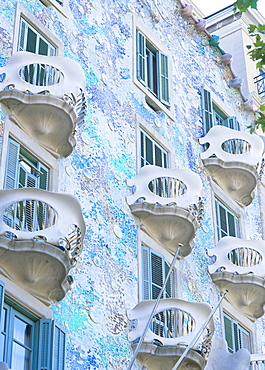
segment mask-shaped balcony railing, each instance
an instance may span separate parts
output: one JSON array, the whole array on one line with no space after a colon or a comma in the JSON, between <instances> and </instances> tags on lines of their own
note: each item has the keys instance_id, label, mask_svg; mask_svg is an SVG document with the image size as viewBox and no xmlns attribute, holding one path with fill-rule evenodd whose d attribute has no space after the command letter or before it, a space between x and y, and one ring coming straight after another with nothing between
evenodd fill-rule
<instances>
[{"instance_id":1,"label":"mask-shaped balcony railing","mask_svg":"<svg viewBox=\"0 0 265 370\"><path fill-rule=\"evenodd\" d=\"M38 55L26 52L18 52L11 57L7 66L0 68L0 102L7 108L10 119L18 125L32 137L41 145L57 156L66 157L71 153L75 145L74 133L76 129L76 125L80 125L84 119L86 107L85 90L85 80L83 70L75 61L63 57Z\"/></svg>"},{"instance_id":2,"label":"mask-shaped balcony railing","mask_svg":"<svg viewBox=\"0 0 265 370\"><path fill-rule=\"evenodd\" d=\"M200 177L189 169L175 170L149 165L141 168L137 176L133 179L127 181L128 186L134 187L134 193L127 198L132 214L138 218L148 233L167 250L174 255L179 244L183 244L180 250L180 257L185 257L192 251L192 242L199 224L203 216L203 204L201 198L201 191L202 187Z\"/></svg>"},{"instance_id":3,"label":"mask-shaped balcony railing","mask_svg":"<svg viewBox=\"0 0 265 370\"><path fill-rule=\"evenodd\" d=\"M203 303L189 302L177 299L170 298L161 300L145 337L137 358L142 361L146 367L153 370L161 368L161 364L164 364L162 369L172 369L186 348L192 341L211 313L211 309L210 305ZM202 334L195 346L189 351L180 368L186 368L190 366L195 369L203 369L209 354L211 347L211 340L214 330L213 320L211 320L208 325L207 329ZM130 342L136 343L141 335L154 305L154 301L149 300L140 302L134 309L128 311L128 318L137 324L132 329L128 336Z\"/></svg>"},{"instance_id":4,"label":"mask-shaped balcony railing","mask_svg":"<svg viewBox=\"0 0 265 370\"><path fill-rule=\"evenodd\" d=\"M52 301L58 301L62 299L70 288L73 279L68 275L71 268L75 266L83 247L83 241L85 229L81 208L77 199L71 195L59 193L54 193L34 188L20 188L22 189L0 190L0 256L0 271L7 277L14 281L39 299L48 305Z\"/></svg>"},{"instance_id":5,"label":"mask-shaped balcony railing","mask_svg":"<svg viewBox=\"0 0 265 370\"><path fill-rule=\"evenodd\" d=\"M256 186L258 178L258 173L256 168L262 157L264 144L262 139L257 135L235 130L222 126L214 126L205 137L200 138L200 143L206 145L208 142L209 146L201 155L204 165L210 173L214 181L216 181L223 190L237 202L241 205L248 205L252 202L254 195L254 190Z\"/></svg>"},{"instance_id":6,"label":"mask-shaped balcony railing","mask_svg":"<svg viewBox=\"0 0 265 370\"><path fill-rule=\"evenodd\" d=\"M229 291L226 297L235 307L253 320L260 317L264 314L265 296L264 278L265 276L265 261L264 257L265 245L265 241L251 240L244 240L232 237L223 237L218 243L214 249L208 249L208 256L214 256L215 260L214 264L209 267L209 271L214 282L221 290L226 289Z\"/></svg>"}]
</instances>

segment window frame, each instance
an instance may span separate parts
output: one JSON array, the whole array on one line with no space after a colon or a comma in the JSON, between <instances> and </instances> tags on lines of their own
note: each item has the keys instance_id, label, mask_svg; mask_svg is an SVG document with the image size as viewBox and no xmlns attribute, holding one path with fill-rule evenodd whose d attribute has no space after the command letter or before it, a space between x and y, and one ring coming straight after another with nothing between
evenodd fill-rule
<instances>
[{"instance_id":1,"label":"window frame","mask_svg":"<svg viewBox=\"0 0 265 370\"><path fill-rule=\"evenodd\" d=\"M136 161L137 167L137 173L141 168L141 130L143 130L153 141L157 143L157 145L167 152L167 168L174 168L174 155L173 155L175 150L171 143L161 135L152 127L140 116L136 114L136 151L137 157Z\"/></svg>"},{"instance_id":2,"label":"window frame","mask_svg":"<svg viewBox=\"0 0 265 370\"><path fill-rule=\"evenodd\" d=\"M12 54L18 52L18 47L20 31L20 27L21 17L38 33L52 45L55 47L55 56L63 56L64 52L64 46L62 42L46 27L35 17L17 1L16 9L14 29L13 38L13 47Z\"/></svg>"},{"instance_id":3,"label":"window frame","mask_svg":"<svg viewBox=\"0 0 265 370\"><path fill-rule=\"evenodd\" d=\"M201 90L201 102L202 122L202 126L204 137L208 133L211 128L217 125L220 125L217 121L219 119L224 123L220 124L225 127L240 131L240 125L235 116L234 117L234 112L229 111L228 109L218 97L213 94L213 92L206 88L202 87Z\"/></svg>"},{"instance_id":4,"label":"window frame","mask_svg":"<svg viewBox=\"0 0 265 370\"><path fill-rule=\"evenodd\" d=\"M5 297L4 301L4 305L3 309L6 309L6 334L5 339L6 337L5 345L8 347L4 349L3 357L3 361L7 363L13 368L13 364L11 365L13 348L13 343L17 343L14 337L14 327L15 317L17 317L22 321L31 325L32 327L31 344L30 349L32 354L30 362L30 370L36 369L37 357L38 325L38 318L17 305L16 303ZM25 348L27 346L20 346Z\"/></svg>"},{"instance_id":5,"label":"window frame","mask_svg":"<svg viewBox=\"0 0 265 370\"><path fill-rule=\"evenodd\" d=\"M146 246L155 253L160 255L164 257L164 260L168 263L169 267L174 257L174 256L167 251L159 244L153 239L143 230L139 229L138 234L138 267L139 265L138 272L138 294L139 302L144 300L143 281L143 264L142 245ZM177 260L173 268L172 275L172 297L181 298L183 293L181 283L182 279L181 274L180 260Z\"/></svg>"},{"instance_id":6,"label":"window frame","mask_svg":"<svg viewBox=\"0 0 265 370\"><path fill-rule=\"evenodd\" d=\"M29 31L35 33L36 37L36 51L31 53L33 53L39 55L51 56L55 56L56 54L56 46L55 46L41 33L35 28L22 16L20 18L19 32L18 36L17 51L26 51L27 45L28 35ZM42 54L38 51L40 51L40 44L41 40L45 42L47 45L47 54ZM21 34L24 27L23 44L23 48L22 45L22 41L21 43L22 36ZM27 35L27 37L24 36Z\"/></svg>"},{"instance_id":7,"label":"window frame","mask_svg":"<svg viewBox=\"0 0 265 370\"><path fill-rule=\"evenodd\" d=\"M4 185L4 189L17 189L23 187L32 187L45 190L49 190L49 179L50 167L46 166L35 156L25 149L21 143L8 136L8 143L6 160ZM16 149L16 154L17 158L15 168L16 166L16 173L13 179L14 181L14 187L7 187L8 170L10 162L15 162L12 161L13 157L9 162L9 158L10 148L12 144ZM39 174L31 173L23 166L22 162L23 162L30 167L32 171ZM23 173L25 177L25 184L21 184L21 174ZM34 186L29 186L28 183L30 179L35 182ZM45 186L43 186L43 178L45 182Z\"/></svg>"},{"instance_id":8,"label":"window frame","mask_svg":"<svg viewBox=\"0 0 265 370\"><path fill-rule=\"evenodd\" d=\"M160 167L164 168L168 168L169 164L169 154L167 150L156 140L150 135L141 127L140 128L140 146L141 150L140 155L140 166L143 167L147 165L156 165ZM147 139L151 142L152 148L152 157L153 163L148 163L147 156L146 143L146 139ZM157 163L158 156L157 158L156 147L161 153L161 167ZM142 138L144 138L144 142L143 144ZM143 150L141 149L144 149L144 153L143 155Z\"/></svg>"},{"instance_id":9,"label":"window frame","mask_svg":"<svg viewBox=\"0 0 265 370\"><path fill-rule=\"evenodd\" d=\"M234 353L238 351L239 349L244 348L248 349L250 353L253 353L253 334L251 330L246 328L243 324L224 311L223 314L223 328L224 338L227 344L228 350L230 353ZM232 336L231 340L233 348L231 347L229 341L228 343L227 336L228 334L226 330L226 325L225 320L229 320L231 323L231 336ZM248 345L246 348L243 343L244 341L242 337L242 333L248 336ZM235 329L236 327L236 331L235 333Z\"/></svg>"},{"instance_id":10,"label":"window frame","mask_svg":"<svg viewBox=\"0 0 265 370\"><path fill-rule=\"evenodd\" d=\"M35 359L31 370L54 369L66 370L65 360L66 350L66 333L52 318L52 310L41 302L0 274L0 321L1 325L0 330L2 327L2 323L4 302L5 300L8 304L10 301L16 310L29 317L29 319L36 322L36 328L37 340L33 342L35 354L34 355Z\"/></svg>"},{"instance_id":11,"label":"window frame","mask_svg":"<svg viewBox=\"0 0 265 370\"><path fill-rule=\"evenodd\" d=\"M20 144L28 153L49 169L49 180L48 191L58 191L59 175L59 163L57 159L50 153L33 140L32 138L15 124L6 116L5 123L5 128L3 140L2 153L0 167L0 188L4 189L7 160L7 156L9 137Z\"/></svg>"},{"instance_id":12,"label":"window frame","mask_svg":"<svg viewBox=\"0 0 265 370\"><path fill-rule=\"evenodd\" d=\"M235 225L235 236L228 233L224 236L228 236L241 237L240 218L240 216L217 196L214 196L214 213L216 237L217 241L221 240L223 236L221 236L222 228L221 230L220 212L218 213L217 205L218 206L222 206L223 208L226 212L226 221L229 221L227 215L228 213L234 217L234 220L236 220ZM229 226L229 222L227 222L227 226Z\"/></svg>"},{"instance_id":13,"label":"window frame","mask_svg":"<svg viewBox=\"0 0 265 370\"><path fill-rule=\"evenodd\" d=\"M166 277L168 271L170 267L170 264L164 256L164 255L154 250L145 244L141 242L142 256L142 284L143 300L149 300L156 299L162 287ZM161 274L159 270L155 273L162 275L161 286L153 281L153 261L152 257L161 259ZM173 285L173 273L171 273L165 289L161 298L173 298L173 292L174 294ZM157 296L153 298L153 290L157 288ZM170 290L170 294L167 290L168 287ZM148 275L146 280L144 275ZM147 266L143 265L147 262ZM145 287L148 285L147 289Z\"/></svg>"},{"instance_id":14,"label":"window frame","mask_svg":"<svg viewBox=\"0 0 265 370\"><path fill-rule=\"evenodd\" d=\"M167 114L170 118L174 120L174 112L172 100L173 95L172 74L172 57L171 52L167 50L165 46L159 38L155 36L153 32L145 27L136 17L133 18L134 36L133 50L134 62L134 82L145 95L145 106L151 109L156 112L158 111L162 111ZM160 74L160 78L166 80L168 84L168 91L169 101L170 105L164 105L163 99L159 99L159 97L156 97L152 91L147 87L147 83L146 78L139 78L137 64L137 30L143 35L153 49L157 51L158 55L165 55L167 58L167 75ZM161 70L161 65L156 67Z\"/></svg>"}]
</instances>

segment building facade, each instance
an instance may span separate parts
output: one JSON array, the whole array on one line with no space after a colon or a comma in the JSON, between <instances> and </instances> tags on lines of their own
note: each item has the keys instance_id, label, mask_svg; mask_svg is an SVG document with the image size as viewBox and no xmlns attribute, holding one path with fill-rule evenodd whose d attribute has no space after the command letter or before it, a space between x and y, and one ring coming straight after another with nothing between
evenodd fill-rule
<instances>
[{"instance_id":1,"label":"building facade","mask_svg":"<svg viewBox=\"0 0 265 370\"><path fill-rule=\"evenodd\" d=\"M250 25L264 24L265 21L263 16L259 12L254 9L250 9L244 13L236 12L235 14L233 10L233 4L205 18L207 22L207 28L209 32L220 36L222 47L233 56L233 69L235 73L241 80L242 92L245 97L253 100L254 105L254 109L258 109L260 105L264 104L264 73L262 69L256 69L256 62L253 61L248 54L249 49L246 46L253 46L253 39L249 34L248 29Z\"/></svg>"},{"instance_id":2,"label":"building facade","mask_svg":"<svg viewBox=\"0 0 265 370\"><path fill-rule=\"evenodd\" d=\"M0 40L1 44L0 95L1 110L0 229L0 369L25 370L149 369L154 370L179 368L204 369L242 369L262 370L265 359L265 330L263 317L265 300L264 275L264 233L263 140L256 134L250 135L246 129L256 118L234 82L229 54L220 49L218 38L206 31L204 21L193 14L193 6L180 1L118 0L51 0L13 1L0 0L2 10Z\"/></svg>"}]
</instances>

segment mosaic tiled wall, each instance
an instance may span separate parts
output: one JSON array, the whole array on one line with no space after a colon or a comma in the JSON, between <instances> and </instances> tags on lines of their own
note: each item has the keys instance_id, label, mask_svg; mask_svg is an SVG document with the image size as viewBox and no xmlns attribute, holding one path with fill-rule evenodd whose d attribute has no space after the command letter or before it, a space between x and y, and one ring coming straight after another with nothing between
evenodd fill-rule
<instances>
[{"instance_id":1,"label":"mosaic tiled wall","mask_svg":"<svg viewBox=\"0 0 265 370\"><path fill-rule=\"evenodd\" d=\"M67 370L107 369L120 370L125 369L131 355L131 349L126 337L130 326L125 311L134 307L138 299L137 224L131 214L125 199L131 191L126 184L126 180L136 175L136 113L174 147L174 164L176 168L189 168L201 175L204 187L203 194L206 210L202 227L197 233L193 253L181 262L182 276L181 286L183 298L191 301L208 302L213 306L217 302L218 292L206 270L210 261L205 249L214 247L214 227L212 217L212 199L211 188L199 155L202 149L197 140L202 134L200 90L203 85L209 87L229 109L233 111L240 123L247 126L254 117L242 109L242 100L237 90L229 87L230 69L220 63L220 54L209 46L208 37L195 31L193 23L180 15L180 6L176 0L153 1L149 0L69 0L69 16L66 18L53 8L47 8L38 0L28 0L19 2L64 43L64 55L77 61L82 67L86 75L88 108L85 123L76 130L77 145L73 153L65 160L60 160L60 191L75 194L81 202L87 229L83 254L72 274L75 282L73 288L62 302L53 306L54 315L65 328L68 334L67 351ZM134 18L138 19L162 42L172 55L173 72L172 76L173 92L171 99L174 110L174 121L163 112L157 113L146 105L144 93L133 83L134 63L133 49ZM0 0L1 11L0 36L0 66L4 66L12 52L16 1ZM245 220L248 237L258 239L262 237L259 215L259 203L257 197L247 209ZM265 344L264 336L265 332L263 321L259 319L259 346ZM216 335L221 335L220 318L216 315ZM136 364L135 369L142 367Z\"/></svg>"}]
</instances>

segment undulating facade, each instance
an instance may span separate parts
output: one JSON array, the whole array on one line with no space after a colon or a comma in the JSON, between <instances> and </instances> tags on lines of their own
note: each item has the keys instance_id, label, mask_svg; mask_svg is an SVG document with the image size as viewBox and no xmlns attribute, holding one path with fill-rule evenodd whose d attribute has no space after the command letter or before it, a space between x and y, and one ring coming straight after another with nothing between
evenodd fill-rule
<instances>
[{"instance_id":1,"label":"undulating facade","mask_svg":"<svg viewBox=\"0 0 265 370\"><path fill-rule=\"evenodd\" d=\"M0 92L1 116L0 208L0 370L122 370L127 369L264 370L265 349L264 218L265 206L263 138L246 130L255 118L250 100L243 95L231 65L231 55L223 49L218 37L207 32L205 21L195 15L193 6L178 0L61 0L1 1L0 38L1 47Z\"/></svg>"}]
</instances>

